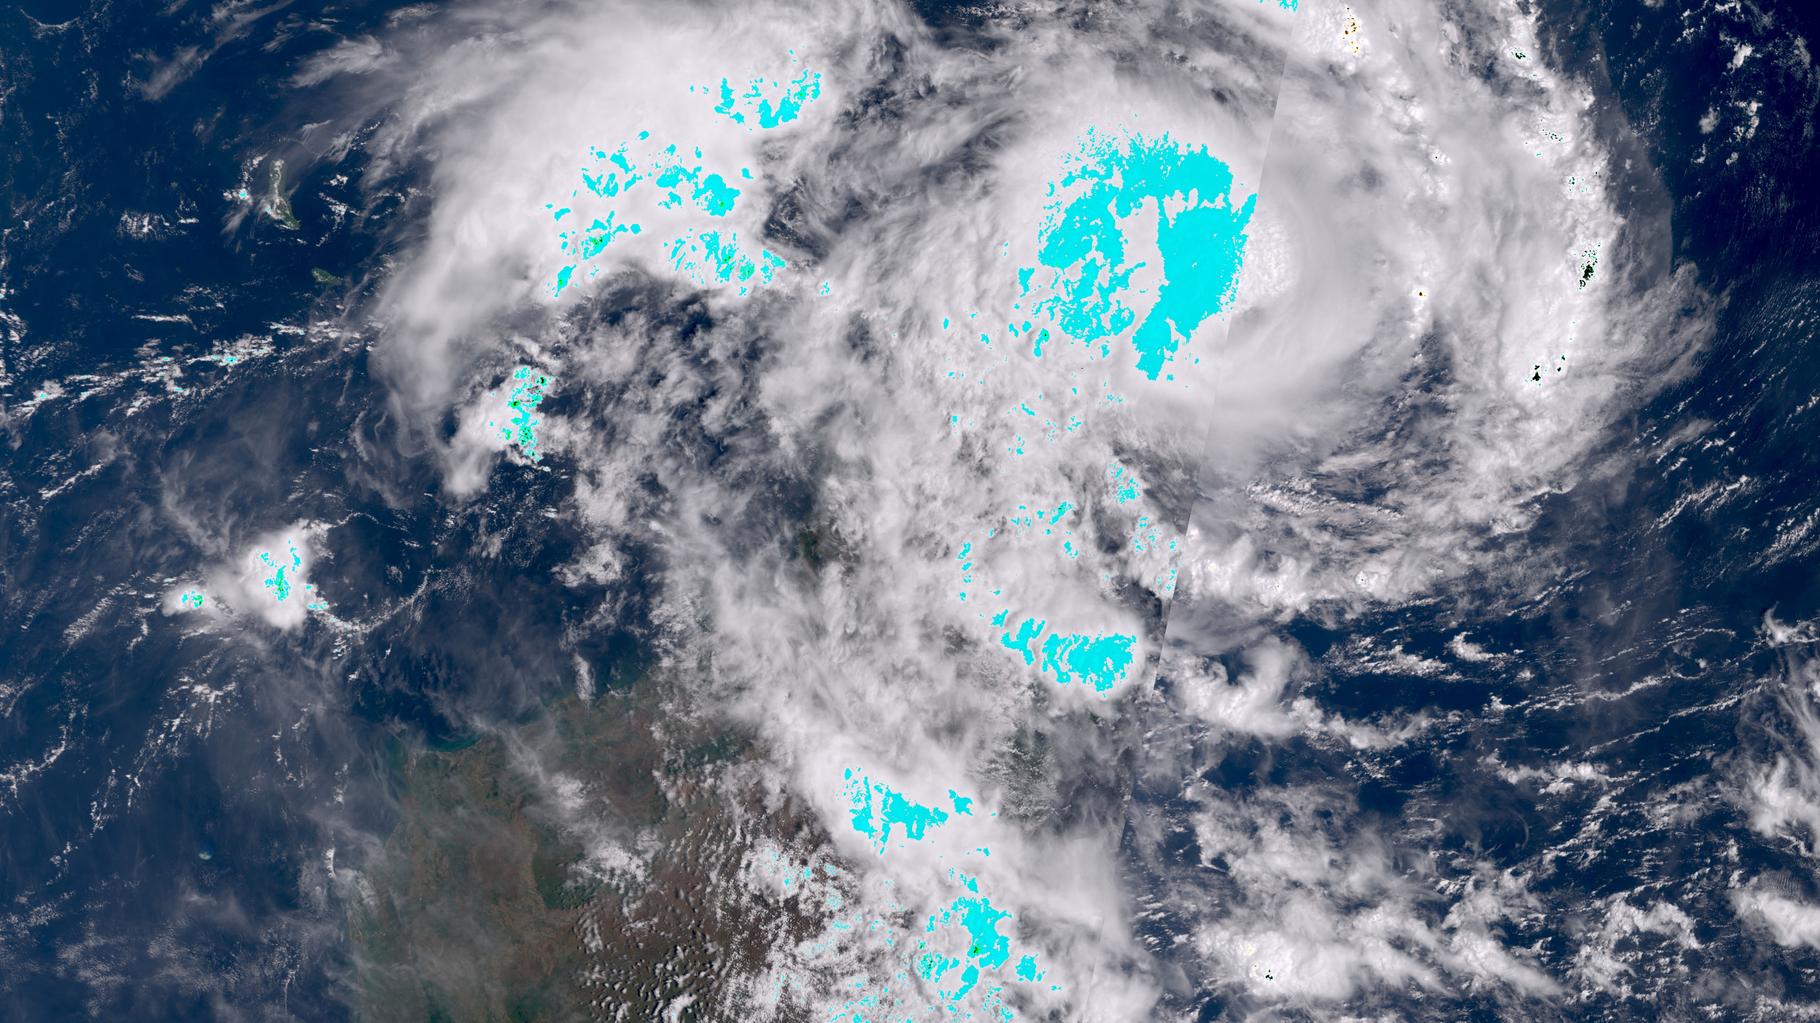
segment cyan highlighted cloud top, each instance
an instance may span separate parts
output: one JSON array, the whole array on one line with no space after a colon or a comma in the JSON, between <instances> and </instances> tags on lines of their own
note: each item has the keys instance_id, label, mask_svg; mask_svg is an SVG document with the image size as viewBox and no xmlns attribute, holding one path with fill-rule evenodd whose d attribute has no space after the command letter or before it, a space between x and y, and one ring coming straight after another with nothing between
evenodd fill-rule
<instances>
[{"instance_id":1,"label":"cyan highlighted cloud top","mask_svg":"<svg viewBox=\"0 0 1820 1023\"><path fill-rule=\"evenodd\" d=\"M948 796L952 812L936 806L920 804L882 783L873 781L869 776L849 769L845 773L845 791L850 804L852 825L856 832L866 837L880 855L884 854L894 834L911 841L922 841L931 830L948 822L953 815L971 816L973 800L949 789Z\"/></svg>"},{"instance_id":2,"label":"cyan highlighted cloud top","mask_svg":"<svg viewBox=\"0 0 1820 1023\"><path fill-rule=\"evenodd\" d=\"M1038 239L1037 265L1019 270L1019 288L1032 310L1073 339L1109 357L1117 343L1130 345L1137 370L1157 380L1200 326L1229 305L1236 290L1257 195L1236 195L1231 169L1204 146L1185 145L1165 133L1154 137L1089 130L1063 162L1063 174L1050 185ZM1139 218L1155 222L1155 251L1140 252ZM1040 340L1032 353L1041 357Z\"/></svg>"},{"instance_id":3,"label":"cyan highlighted cloud top","mask_svg":"<svg viewBox=\"0 0 1820 1023\"><path fill-rule=\"evenodd\" d=\"M278 555L269 550L259 551L256 556L265 573L260 581L275 603L282 604L297 594L303 599L307 610L324 610L329 605L316 594L316 585L303 581L304 559L296 543L287 539L288 552ZM202 594L196 593L194 607L202 607Z\"/></svg>"},{"instance_id":4,"label":"cyan highlighted cloud top","mask_svg":"<svg viewBox=\"0 0 1820 1023\"><path fill-rule=\"evenodd\" d=\"M743 87L736 87L724 77L718 87L718 102L713 111L734 122L752 129L772 129L796 120L803 108L821 96L821 73L804 69L788 82L773 81L760 77L751 78Z\"/></svg>"},{"instance_id":5,"label":"cyan highlighted cloud top","mask_svg":"<svg viewBox=\"0 0 1820 1023\"><path fill-rule=\"evenodd\" d=\"M531 461L540 461L542 457L537 429L544 422L536 413L554 382L553 378L526 365L515 368L511 378L511 389L502 412L487 421L488 428L498 430L508 447L515 447Z\"/></svg>"},{"instance_id":6,"label":"cyan highlighted cloud top","mask_svg":"<svg viewBox=\"0 0 1820 1023\"><path fill-rule=\"evenodd\" d=\"M770 283L788 265L781 256L753 243L724 222L758 184L753 169L746 166L717 166L701 147L709 140L656 138L646 129L610 149L591 148L577 187L563 199L546 203L544 208L558 226L558 248L569 261L557 271L550 287L558 298L581 277L593 277L601 271L597 260L610 249L642 248L640 254L659 259L700 286L728 285L744 296L751 288ZM692 85L687 89L726 121L726 131L761 131L779 128L801 119L804 109L821 97L821 73L803 68L787 81L753 77L740 86L724 77L718 85Z\"/></svg>"},{"instance_id":7,"label":"cyan highlighted cloud top","mask_svg":"<svg viewBox=\"0 0 1820 1023\"><path fill-rule=\"evenodd\" d=\"M1062 685L1077 683L1090 686L1098 693L1108 693L1129 674L1136 636L1120 633L1081 634L1052 632L1044 637L1047 621L1027 617L1016 628L1001 635L1000 641L1003 646L1021 655L1026 665L1036 667Z\"/></svg>"}]
</instances>

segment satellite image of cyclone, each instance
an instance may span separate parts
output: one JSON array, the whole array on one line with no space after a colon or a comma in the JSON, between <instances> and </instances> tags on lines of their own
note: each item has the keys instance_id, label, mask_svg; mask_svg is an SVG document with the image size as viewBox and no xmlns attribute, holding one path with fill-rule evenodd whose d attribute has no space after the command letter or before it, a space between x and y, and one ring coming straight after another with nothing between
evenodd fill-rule
<instances>
[{"instance_id":1,"label":"satellite image of cyclone","mask_svg":"<svg viewBox=\"0 0 1820 1023\"><path fill-rule=\"evenodd\" d=\"M0 1020L741 1023L1820 1021L1820 4L1799 0L12 0L0 14Z\"/></svg>"}]
</instances>

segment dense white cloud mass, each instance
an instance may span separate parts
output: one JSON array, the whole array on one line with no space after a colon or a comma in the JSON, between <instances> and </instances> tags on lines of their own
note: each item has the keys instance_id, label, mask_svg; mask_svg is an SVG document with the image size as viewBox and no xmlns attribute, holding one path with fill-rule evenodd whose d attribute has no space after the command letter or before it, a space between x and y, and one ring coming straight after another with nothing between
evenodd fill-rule
<instances>
[{"instance_id":1,"label":"dense white cloud mass","mask_svg":"<svg viewBox=\"0 0 1820 1023\"><path fill-rule=\"evenodd\" d=\"M1208 446L1209 497L1195 515L1197 550L1185 573L1195 596L1247 614L1286 614L1325 604L1353 607L1420 596L1440 582L1485 565L1488 540L1527 528L1538 496L1572 487L1609 423L1670 380L1708 327L1683 311L1696 298L1686 278L1663 279L1665 224L1627 222L1610 197L1622 186L1591 124L1592 95L1540 64L1530 21L1509 4L1437 20L1420 4L1382 8L1346 53L1334 12L1306 11L1284 81L1260 211L1266 219L1228 344L1219 349L1221 390L1206 414L1222 444Z\"/></svg>"},{"instance_id":2,"label":"dense white cloud mass","mask_svg":"<svg viewBox=\"0 0 1820 1023\"><path fill-rule=\"evenodd\" d=\"M1750 828L1767 837L1788 839L1808 857L1820 857L1820 662L1812 658L1811 622L1790 626L1779 622L1772 616L1766 616L1764 636L1770 646L1790 649L1792 657L1782 678L1773 681L1788 728L1769 762L1751 767L1746 774L1741 800L1749 810Z\"/></svg>"},{"instance_id":3,"label":"dense white cloud mass","mask_svg":"<svg viewBox=\"0 0 1820 1023\"><path fill-rule=\"evenodd\" d=\"M1483 991L1495 999L1560 998L1574 980L1545 973L1509 936L1533 906L1522 875L1477 863L1462 882L1380 832L1353 799L1309 778L1233 792L1199 779L1197 743L1391 750L1440 724L1425 714L1356 721L1321 707L1308 655L1278 627L1295 614L1359 615L1420 601L1469 572L1525 594L1547 582L1497 550L1535 521L1537 500L1595 473L1609 426L1671 377L1704 337L1700 296L1665 269L1663 224L1630 221L1584 87L1546 67L1528 15L1515 3L1350 7L1207 0L1206 4L1027 5L956 47L895 3L469 6L327 52L298 81L338 81L382 107L374 181L423 158L429 214L379 299L380 360L404 417L441 453L448 494L481 490L502 450L569 465L575 496L558 509L594 539L571 579L618 580L633 549L655 553L663 667L688 711L755 735L772 785L813 809L860 917L924 919L977 894L1013 916L1001 928L1048 980L1004 983L999 1005L1090 1020L1148 1019L1185 986L1232 990L1243 1004L1320 1006L1376 989ZM1140 887L1111 780L1127 770L1172 791L1215 886L1159 894ZM886 947L833 934L773 957L830 1014L854 996L801 977L890 979L903 966ZM728 116L746 81L809 82L817 93L770 127ZM942 821L883 840L860 826L855 793L941 810ZM1800 771L1780 766L1760 780L1759 828L1813 823L1792 793ZM1096 308L1060 248L1076 228L1123 283ZM1753 888L1738 903L1791 940L1815 941L1795 904ZM1111 181L1118 227L1075 224L1075 198ZM515 366L551 376L552 406L511 406ZM638 194L595 184L616 152L649 179ZM1171 949L1140 932L1150 911L1187 921ZM1218 245L1241 235L1236 282L1217 278ZM1636 910L1633 932L1671 928L1671 909ZM518 412L536 418L538 453L510 433ZM1453 665L1404 656L1410 674L1445 678ZM1587 959L1588 983L1613 984L1622 967ZM1194 215L1229 224L1182 242ZM1462 641L1460 663L1501 656Z\"/></svg>"},{"instance_id":4,"label":"dense white cloud mass","mask_svg":"<svg viewBox=\"0 0 1820 1023\"><path fill-rule=\"evenodd\" d=\"M1742 755L1736 758L1729 798L1746 814L1749 828L1773 842L1788 848L1809 871L1820 864L1820 661L1814 657L1814 622L1782 623L1771 614L1765 616L1761 637L1764 646L1784 656L1781 672L1766 681L1780 713L1768 719L1784 727L1773 730L1770 754L1760 759ZM1820 905L1814 901L1810 876L1791 878L1740 870L1731 872L1730 907L1742 923L1767 935L1778 945L1820 949Z\"/></svg>"},{"instance_id":5,"label":"dense white cloud mass","mask_svg":"<svg viewBox=\"0 0 1820 1023\"><path fill-rule=\"evenodd\" d=\"M1752 886L1736 893L1734 904L1740 916L1753 924L1764 927L1778 944L1792 946L1799 945L1820 948L1820 905L1803 902L1756 886Z\"/></svg>"}]
</instances>

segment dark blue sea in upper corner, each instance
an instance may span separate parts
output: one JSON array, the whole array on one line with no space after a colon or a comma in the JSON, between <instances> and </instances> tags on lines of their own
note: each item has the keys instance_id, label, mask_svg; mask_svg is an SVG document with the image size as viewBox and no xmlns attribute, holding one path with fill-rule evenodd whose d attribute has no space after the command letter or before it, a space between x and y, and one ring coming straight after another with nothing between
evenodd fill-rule
<instances>
[{"instance_id":1,"label":"dark blue sea in upper corner","mask_svg":"<svg viewBox=\"0 0 1820 1023\"><path fill-rule=\"evenodd\" d=\"M1812 617L1820 607L1814 540L1777 547L1820 508L1820 468L1810 444L1820 426L1812 398L1820 389L1820 160L1820 95L1801 44L1820 32L1820 9L1806 4L1764 5L1746 13L1726 5L1628 3L1545 6L1562 61L1604 74L1638 137L1637 157L1654 167L1672 203L1672 257L1696 265L1701 284L1721 302L1714 339L1693 373L1661 395L1612 441L1648 455L1693 432L1714 443L1674 445L1675 458L1644 457L1636 477L1564 497L1557 527L1568 535L1577 520L1608 525L1585 552L1589 565L1609 568L1581 615L1631 631L1665 663L1678 655L1710 666L1754 648L1766 613L1788 622ZM1727 487L1743 495L1736 499L1687 499ZM1723 673L1684 665L1712 686ZM1701 128L1709 110L1720 115L1716 130ZM1751 47L1751 60L1734 63L1740 44ZM1673 639L1676 629L1700 634L1699 641ZM1598 638L1632 647L1626 634ZM1744 126L1753 103L1757 119Z\"/></svg>"},{"instance_id":2,"label":"dark blue sea in upper corner","mask_svg":"<svg viewBox=\"0 0 1820 1023\"><path fill-rule=\"evenodd\" d=\"M90 374L106 392L8 424L0 497L0 1019L347 1019L351 1010L343 922L319 865L327 847L386 830L387 792L373 787L398 740L459 746L470 711L510 721L574 684L564 630L611 607L626 630L582 652L603 680L632 669L643 612L638 596L557 586L546 567L567 562L587 541L551 519L484 502L454 514L437 501L434 466L412 456L368 367L359 325L339 318L410 224L408 198L359 192L360 150L335 166L310 161L314 95L287 84L299 57L382 26L396 5L305 2L265 7L30 3L0 12L0 402L16 407L40 381ZM1523 652L1534 675L1623 692L1649 676L1672 681L1596 713L1545 710L1513 671L1442 689L1404 678L1346 685L1344 636L1307 624L1296 632L1312 656L1336 667L1322 701L1359 718L1394 709L1520 707L1497 723L1395 756L1356 793L1362 809L1393 822L1416 800L1452 807L1449 841L1499 862L1522 863L1590 809L1528 801L1468 768L1490 753L1515 766L1602 747L1614 773L1638 773L1626 797L1640 806L1764 740L1779 710L1747 690L1778 667L1756 638L1766 613L1791 621L1820 615L1820 543L1766 560L1777 536L1820 511L1819 410L1808 400L1820 390L1820 100L1789 64L1793 39L1820 40L1820 10L1791 0L1730 32L1765 56L1739 70L1711 34L1683 41L1688 4L1616 0L1589 5L1544 3L1548 44L1566 63L1603 78L1665 189L1673 214L1671 248L1725 304L1699 370L1667 390L1610 441L1637 454L1638 474L1589 484L1552 502L1539 534L1588 568L1570 589L1504 620L1471 623L1482 645ZM256 657L144 621L130 609L208 556L204 540L303 519L332 523L324 583L365 631L351 641L308 629ZM1735 810L1704 805L1669 832L1637 817L1604 864L1650 863L1648 875L1606 866L1536 888L1554 906L1651 885L1695 916L1708 958L1748 957L1721 889L1690 880L1741 828ZM185 360L242 335L271 338L274 359L214 372L207 404L152 402L132 418L121 411L141 396L167 394L159 359ZM1439 608L1356 626L1423 654L1444 647L1461 623ZM283 152L294 219L235 215L237 188L267 185ZM1277 772L1321 767L1238 749L1209 773L1235 789ZM1698 128L1703 111L1759 102L1750 142L1725 148ZM1820 961L1794 958L1738 966L1768 990L1797 990ZM222 511L187 534L153 512L201 493ZM1693 423L1722 442L1660 462L1646 454ZM962 34L985 7L917 3L941 32ZM1801 871L1787 851L1760 842L1740 854L1753 871ZM1743 498L1669 513L1687 497L1744 479ZM306 321L336 327L333 341L271 330ZM502 535L513 555L503 563L468 556ZM1652 1018L1644 1005L1615 1005L1586 1018ZM1540 925L1525 936L1546 954L1566 944ZM345 663L339 690L319 690L322 664ZM528 495L557 483L529 472L511 484ZM422 601L408 618L376 613L410 598ZM560 679L552 690L513 680Z\"/></svg>"},{"instance_id":3,"label":"dark blue sea in upper corner","mask_svg":"<svg viewBox=\"0 0 1820 1023\"><path fill-rule=\"evenodd\" d=\"M0 401L15 407L46 380L82 380L95 394L70 393L22 422L8 416L0 496L0 1019L341 1019L349 1016L344 925L322 869L326 850L361 835L386 833L381 779L394 737L458 745L467 710L510 721L549 699L515 679L573 679L561 632L600 595L556 586L547 567L573 560L577 539L549 520L482 505L451 518L432 499L438 480L427 462L375 453L402 448L356 325L340 318L408 219L396 194L362 195L360 151L333 165L309 159L326 144L304 130L326 99L288 84L301 57L381 27L397 5L305 1L264 6L27 3L0 10L0 313ZM348 596L335 610L364 629L357 649L340 649L318 628L241 653L141 612L170 581L219 556L207 543L299 520L326 521L335 558L321 582ZM512 560L483 576L461 567L482 533L510 538ZM270 353L227 368L200 358L239 338L258 338ZM622 636L583 646L607 684L631 644ZM289 216L249 214L240 190L289 193ZM192 506L216 509L183 529L158 510ZM416 593L420 613L391 620L375 613ZM339 690L317 688L331 656L347 667ZM273 327L308 323L338 331L307 337ZM201 403L172 399L172 384L208 394ZM531 476L513 483L533 500L547 479ZM621 621L639 617L617 594Z\"/></svg>"}]
</instances>

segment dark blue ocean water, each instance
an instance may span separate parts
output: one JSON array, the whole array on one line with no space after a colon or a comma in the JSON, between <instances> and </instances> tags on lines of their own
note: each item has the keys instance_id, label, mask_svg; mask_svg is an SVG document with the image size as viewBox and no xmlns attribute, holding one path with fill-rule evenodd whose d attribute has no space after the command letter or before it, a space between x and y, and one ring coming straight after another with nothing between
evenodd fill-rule
<instances>
[{"instance_id":1,"label":"dark blue ocean water","mask_svg":"<svg viewBox=\"0 0 1820 1023\"><path fill-rule=\"evenodd\" d=\"M545 567L573 559L580 539L549 520L483 504L453 515L438 503L435 467L411 454L369 369L360 324L341 318L379 258L411 227L397 194L360 191L361 152L335 163L309 159L325 145L307 129L335 99L290 85L299 58L383 25L388 5L316 3L217 9L104 4L60 10L41 4L0 12L0 193L8 202L0 249L10 326L1 349L9 405L28 399L42 382L83 375L98 394L72 392L9 429L0 535L0 771L0 1019L345 1018L349 1012L342 915L320 867L328 847L357 858L359 837L388 830L386 757L396 741L461 744L470 714L506 722L530 714L573 676L572 649L591 659L607 684L633 644L610 629L564 649L564 628L598 609L601 593L555 585ZM331 523L320 583L339 595L334 611L360 634L338 640L316 624L253 651L145 614L167 583L219 554L208 547L302 519ZM273 155L289 155L284 182L296 224L261 215L233 193L268 189ZM243 335L269 339L271 354L230 367L190 360ZM207 400L174 399L157 373L165 358L186 367L179 382ZM471 559L481 534L505 537L510 554L492 561ZM533 474L511 482L530 507L555 478ZM638 621L637 600L614 594L616 621ZM307 323L323 330L275 333L271 325Z\"/></svg>"}]
</instances>

